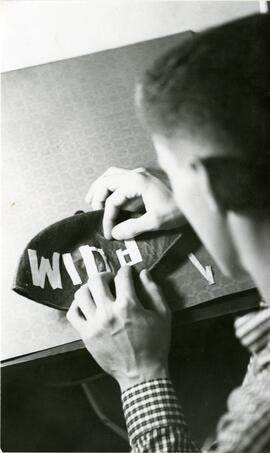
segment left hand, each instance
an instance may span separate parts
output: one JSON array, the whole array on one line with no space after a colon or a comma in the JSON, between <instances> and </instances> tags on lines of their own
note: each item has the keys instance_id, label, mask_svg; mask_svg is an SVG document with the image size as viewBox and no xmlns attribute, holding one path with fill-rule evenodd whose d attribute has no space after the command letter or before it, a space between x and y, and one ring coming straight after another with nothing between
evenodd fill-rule
<instances>
[{"instance_id":1,"label":"left hand","mask_svg":"<svg viewBox=\"0 0 270 453\"><path fill-rule=\"evenodd\" d=\"M168 377L168 367L167 363L170 343L170 330L171 320L170 311L166 304L159 288L153 281L147 271L142 271L139 277L145 294L144 307L137 297L132 276L132 270L130 266L120 268L114 280L116 292L116 298L112 295L109 285L113 278L113 274L108 272L97 274L90 278L87 284L82 286L75 294L75 298L67 314L67 318L78 331L88 350L100 366L117 380L122 391L134 385L151 379Z\"/></svg>"},{"instance_id":2,"label":"left hand","mask_svg":"<svg viewBox=\"0 0 270 453\"><path fill-rule=\"evenodd\" d=\"M92 184L86 196L86 202L91 204L93 209L104 209L103 224L104 238L109 239L124 240L133 238L145 232L163 230L167 230L181 226L186 223L186 219L180 211L174 199L172 191L161 178L162 171L157 177L141 167L131 170L115 167L111 167ZM140 213L140 216L117 223L119 211L124 209Z\"/></svg>"}]
</instances>

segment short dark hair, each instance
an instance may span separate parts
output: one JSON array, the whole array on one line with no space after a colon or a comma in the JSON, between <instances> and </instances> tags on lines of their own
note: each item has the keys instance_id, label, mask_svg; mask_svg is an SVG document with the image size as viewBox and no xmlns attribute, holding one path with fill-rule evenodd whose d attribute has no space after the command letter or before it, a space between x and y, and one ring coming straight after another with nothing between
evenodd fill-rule
<instances>
[{"instance_id":1,"label":"short dark hair","mask_svg":"<svg viewBox=\"0 0 270 453\"><path fill-rule=\"evenodd\" d=\"M159 58L150 69L145 72L139 84L140 88L139 114L150 131L169 138L178 134L182 129L186 133L210 136L216 142L222 140L229 144L235 155L223 157L211 157L203 159L210 176L212 186L219 200L226 209L239 210L270 208L270 16L258 14L234 21L198 34L194 34L191 38Z\"/></svg>"}]
</instances>

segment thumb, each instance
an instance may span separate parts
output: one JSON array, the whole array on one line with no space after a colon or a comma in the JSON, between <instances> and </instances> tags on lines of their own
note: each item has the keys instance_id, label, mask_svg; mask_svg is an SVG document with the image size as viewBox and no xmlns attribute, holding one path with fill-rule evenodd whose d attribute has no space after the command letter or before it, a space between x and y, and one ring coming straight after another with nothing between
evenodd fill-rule
<instances>
[{"instance_id":1,"label":"thumb","mask_svg":"<svg viewBox=\"0 0 270 453\"><path fill-rule=\"evenodd\" d=\"M153 222L151 218L147 212L146 214L134 219L130 219L116 225L112 230L112 237L117 240L124 240L133 238L144 232L150 231L154 229L153 226Z\"/></svg>"}]
</instances>

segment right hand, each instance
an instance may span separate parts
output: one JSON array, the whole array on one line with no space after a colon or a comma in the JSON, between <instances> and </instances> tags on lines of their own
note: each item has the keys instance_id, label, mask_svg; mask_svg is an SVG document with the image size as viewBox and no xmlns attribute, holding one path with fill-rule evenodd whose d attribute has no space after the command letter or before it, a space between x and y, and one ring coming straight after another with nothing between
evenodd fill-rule
<instances>
[{"instance_id":1,"label":"right hand","mask_svg":"<svg viewBox=\"0 0 270 453\"><path fill-rule=\"evenodd\" d=\"M141 286L144 290L143 300L138 298L131 266L122 266L114 277L112 273L105 272L91 276L87 284L82 286L75 294L75 298L67 314L67 318L79 333L87 349L104 371L110 374L118 381L122 391L137 384L154 379L169 377L168 366L168 358L171 334L171 313L158 286L153 281L148 271L144 270L140 273ZM115 287L115 296L111 293L110 283L114 280Z\"/></svg>"},{"instance_id":2,"label":"right hand","mask_svg":"<svg viewBox=\"0 0 270 453\"><path fill-rule=\"evenodd\" d=\"M104 209L103 226L104 235L106 239L126 240L135 237L143 232L154 231L161 229L171 229L186 223L184 216L179 210L175 201L171 190L159 179L151 174L143 168L138 168L134 170L129 170L115 167L111 167L92 184L85 198L86 202L91 203L93 210ZM128 209L133 212L138 211L145 211L140 217L127 220L116 225L118 214L121 209Z\"/></svg>"}]
</instances>

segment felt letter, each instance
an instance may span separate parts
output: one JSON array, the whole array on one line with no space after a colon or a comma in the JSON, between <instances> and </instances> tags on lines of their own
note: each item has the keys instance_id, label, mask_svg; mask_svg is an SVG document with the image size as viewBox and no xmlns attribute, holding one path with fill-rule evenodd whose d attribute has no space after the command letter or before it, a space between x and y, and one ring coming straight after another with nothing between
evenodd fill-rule
<instances>
[{"instance_id":1,"label":"felt letter","mask_svg":"<svg viewBox=\"0 0 270 453\"><path fill-rule=\"evenodd\" d=\"M105 265L106 271L110 271L110 268L106 257L102 249L98 249L98 248L92 246L84 245L79 248L81 254L86 268L86 270L88 277L89 277L94 274L99 273L98 267L97 267L94 256L94 252L98 252L101 256L103 260Z\"/></svg>"},{"instance_id":2,"label":"felt letter","mask_svg":"<svg viewBox=\"0 0 270 453\"><path fill-rule=\"evenodd\" d=\"M28 249L28 253L30 265L32 276L33 285L39 286L44 289L46 276L47 276L52 288L54 289L58 288L62 289L62 285L59 264L60 254L56 252L53 253L52 262L52 267L48 258L41 257L40 265L38 268L38 261L37 254L36 250Z\"/></svg>"},{"instance_id":3,"label":"felt letter","mask_svg":"<svg viewBox=\"0 0 270 453\"><path fill-rule=\"evenodd\" d=\"M128 240L123 242L125 242L126 249L122 250L120 249L116 251L117 257L121 266L121 267L127 265L131 266L138 263L143 261L140 251L137 245L135 240ZM130 258L128 262L126 259L126 257Z\"/></svg>"},{"instance_id":4,"label":"felt letter","mask_svg":"<svg viewBox=\"0 0 270 453\"><path fill-rule=\"evenodd\" d=\"M82 283L81 279L74 264L70 253L66 253L62 255L62 256L65 267L72 281L73 285L77 285Z\"/></svg>"},{"instance_id":5,"label":"felt letter","mask_svg":"<svg viewBox=\"0 0 270 453\"><path fill-rule=\"evenodd\" d=\"M191 262L198 270L208 282L209 284L210 285L216 284L215 283L213 272L211 266L206 266L204 267L199 261L194 254L190 253L188 256L188 257Z\"/></svg>"}]
</instances>

